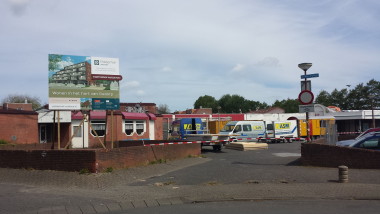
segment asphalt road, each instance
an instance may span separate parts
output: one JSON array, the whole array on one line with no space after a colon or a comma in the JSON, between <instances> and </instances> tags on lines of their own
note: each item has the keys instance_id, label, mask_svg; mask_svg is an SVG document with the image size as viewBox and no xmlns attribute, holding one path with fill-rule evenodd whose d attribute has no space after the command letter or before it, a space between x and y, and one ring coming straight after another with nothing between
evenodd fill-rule
<instances>
[{"instance_id":1,"label":"asphalt road","mask_svg":"<svg viewBox=\"0 0 380 214\"><path fill-rule=\"evenodd\" d=\"M289 144L270 144L268 150L240 151L225 149L220 152L213 152L210 148L203 151L201 157L189 158L141 167L116 170L111 173L104 173L84 175L74 172L45 171L18 169L8 169L0 168L0 213L133 213L143 213L147 210L153 210L157 213L170 213L171 209L177 212L184 209L191 213L200 209L204 206L211 211L216 210L221 213L226 213L240 207L243 211L256 210L260 213L276 213L277 209L287 209L292 213L298 213L296 207L304 206L304 213L311 213L310 206L314 205L330 207L334 210L334 205L340 204L334 212L338 214L343 206L353 206L351 210L346 209L348 214L361 206L370 213L380 204L380 170L349 169L349 183L345 184L337 183L338 173L337 168L308 167L300 166L298 162L300 155L300 143L296 142Z\"/></svg>"},{"instance_id":2,"label":"asphalt road","mask_svg":"<svg viewBox=\"0 0 380 214\"><path fill-rule=\"evenodd\" d=\"M276 201L271 200L269 201L259 201L219 202L215 202L196 204L184 204L173 206L167 206L151 208L137 209L130 210L128 214L149 214L153 213L160 214L178 214L176 213L187 214L214 213L223 214L239 213L240 214L250 214L254 213L263 214L281 214L285 213L296 214L354 214L360 213L373 214L378 213L380 209L380 203L377 201L359 201L337 200L298 200L286 201L288 200ZM125 213L124 211L119 213Z\"/></svg>"}]
</instances>

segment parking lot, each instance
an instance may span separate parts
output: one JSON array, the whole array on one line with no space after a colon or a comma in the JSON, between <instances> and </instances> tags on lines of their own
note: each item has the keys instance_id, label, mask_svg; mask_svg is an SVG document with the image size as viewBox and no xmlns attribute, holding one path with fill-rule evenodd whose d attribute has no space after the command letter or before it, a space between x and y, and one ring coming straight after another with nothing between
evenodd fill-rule
<instances>
[{"instance_id":1,"label":"parking lot","mask_svg":"<svg viewBox=\"0 0 380 214\"><path fill-rule=\"evenodd\" d=\"M83 213L89 213L94 210L99 213L103 206L114 204L118 207L141 207L160 206L166 204L189 203L195 201L216 201L228 199L233 199L237 200L245 198L258 199L293 199L297 198L320 199L380 199L380 170L349 169L349 183L345 184L337 183L339 171L335 168L329 168L301 166L298 161L300 157L300 142L280 144L269 144L269 150L241 151L224 149L220 152L213 152L211 148L205 148L200 157L190 157L185 159L152 164L147 166L115 170L110 173L88 174L80 174L76 172L42 171L29 169L0 169L1 196L8 198L0 201L1 213L24 213L48 210L55 208L63 213L72 213L68 209L79 210ZM106 208L103 212L109 212L111 208ZM90 211L82 212L88 208Z\"/></svg>"}]
</instances>

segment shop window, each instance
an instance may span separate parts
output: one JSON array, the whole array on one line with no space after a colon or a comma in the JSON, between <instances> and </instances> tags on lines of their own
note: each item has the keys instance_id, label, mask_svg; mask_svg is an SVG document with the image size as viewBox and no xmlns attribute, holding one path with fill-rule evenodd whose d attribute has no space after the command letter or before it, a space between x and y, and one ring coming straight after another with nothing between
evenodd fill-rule
<instances>
[{"instance_id":1,"label":"shop window","mask_svg":"<svg viewBox=\"0 0 380 214\"><path fill-rule=\"evenodd\" d=\"M132 135L133 133L133 131L134 121L125 121L125 133L128 135Z\"/></svg>"},{"instance_id":2,"label":"shop window","mask_svg":"<svg viewBox=\"0 0 380 214\"><path fill-rule=\"evenodd\" d=\"M133 120L126 120L125 123L125 133L128 135L133 135L133 133L135 133L139 135L143 135L146 131L146 122L143 120L131 121Z\"/></svg>"},{"instance_id":3,"label":"shop window","mask_svg":"<svg viewBox=\"0 0 380 214\"><path fill-rule=\"evenodd\" d=\"M92 121L91 122L91 127L92 125L91 134L94 136L98 135L99 136L104 136L106 132L106 126L105 121L101 120L103 121L94 120ZM94 129L96 132L96 133L95 135Z\"/></svg>"},{"instance_id":4,"label":"shop window","mask_svg":"<svg viewBox=\"0 0 380 214\"><path fill-rule=\"evenodd\" d=\"M136 133L139 135L141 135L145 133L145 121L135 121L136 123Z\"/></svg>"}]
</instances>

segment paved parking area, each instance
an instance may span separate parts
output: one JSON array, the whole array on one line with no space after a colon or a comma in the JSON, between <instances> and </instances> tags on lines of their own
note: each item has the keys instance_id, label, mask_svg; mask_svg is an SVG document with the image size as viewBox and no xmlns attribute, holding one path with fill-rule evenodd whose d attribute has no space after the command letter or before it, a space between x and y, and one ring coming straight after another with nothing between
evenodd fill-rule
<instances>
[{"instance_id":1,"label":"paved parking area","mask_svg":"<svg viewBox=\"0 0 380 214\"><path fill-rule=\"evenodd\" d=\"M110 213L118 211L144 207L162 206L200 201L243 200L250 199L260 200L303 199L345 199L380 200L380 170L349 169L349 184L343 184L337 183L338 171L334 168L310 167L300 166L297 160L300 156L300 143L296 142L289 144L269 144L269 150L241 151L225 149L220 152L205 149L200 157L171 161L161 164L154 164L149 166L115 170L111 173L104 173L84 175L74 172L45 171L18 169L8 169L0 168L0 213Z\"/></svg>"}]
</instances>

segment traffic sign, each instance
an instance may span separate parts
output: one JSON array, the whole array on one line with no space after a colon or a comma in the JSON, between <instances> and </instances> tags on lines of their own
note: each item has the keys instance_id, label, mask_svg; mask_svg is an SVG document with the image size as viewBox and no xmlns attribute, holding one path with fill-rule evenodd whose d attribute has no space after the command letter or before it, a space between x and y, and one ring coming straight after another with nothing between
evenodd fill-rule
<instances>
[{"instance_id":1,"label":"traffic sign","mask_svg":"<svg viewBox=\"0 0 380 214\"><path fill-rule=\"evenodd\" d=\"M306 90L312 91L311 90L311 82L312 81L308 80L305 82L303 79L301 82L301 91ZM307 85L307 89L306 87Z\"/></svg>"},{"instance_id":2,"label":"traffic sign","mask_svg":"<svg viewBox=\"0 0 380 214\"><path fill-rule=\"evenodd\" d=\"M314 105L299 105L299 113L314 112Z\"/></svg>"},{"instance_id":3,"label":"traffic sign","mask_svg":"<svg viewBox=\"0 0 380 214\"><path fill-rule=\"evenodd\" d=\"M301 104L306 105L310 104L312 103L314 99L314 95L311 91L307 90L303 90L299 95L298 100L299 100Z\"/></svg>"},{"instance_id":4,"label":"traffic sign","mask_svg":"<svg viewBox=\"0 0 380 214\"><path fill-rule=\"evenodd\" d=\"M314 78L319 77L319 73L317 73L313 74L301 75L301 79L312 78Z\"/></svg>"}]
</instances>

